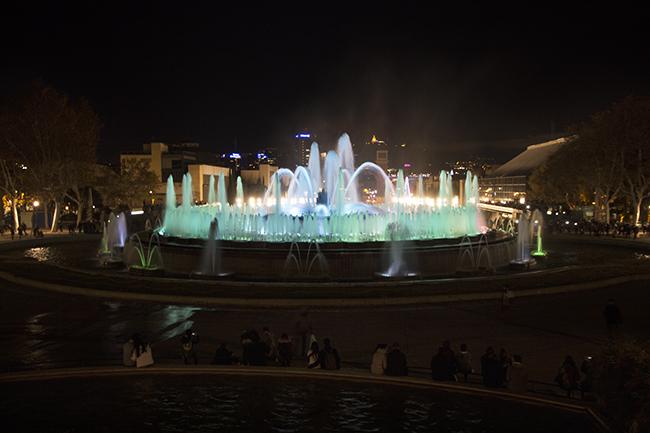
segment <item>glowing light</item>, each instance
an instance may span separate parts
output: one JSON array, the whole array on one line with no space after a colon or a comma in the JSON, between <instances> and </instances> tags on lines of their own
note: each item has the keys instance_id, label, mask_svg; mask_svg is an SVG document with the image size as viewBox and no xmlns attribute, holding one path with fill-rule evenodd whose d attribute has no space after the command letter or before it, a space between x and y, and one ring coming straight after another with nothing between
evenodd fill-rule
<instances>
[{"instance_id":1,"label":"glowing light","mask_svg":"<svg viewBox=\"0 0 650 433\"><path fill-rule=\"evenodd\" d=\"M519 204L523 204L521 205L525 204L525 197L520 197L519 200ZM500 187L499 189L501 189Z\"/></svg>"},{"instance_id":2,"label":"glowing light","mask_svg":"<svg viewBox=\"0 0 650 433\"><path fill-rule=\"evenodd\" d=\"M238 153L234 152L229 155L229 158L234 159L241 159L241 155Z\"/></svg>"},{"instance_id":3,"label":"glowing light","mask_svg":"<svg viewBox=\"0 0 650 433\"><path fill-rule=\"evenodd\" d=\"M38 200L36 200L33 202L33 206L35 207L39 207L40 203Z\"/></svg>"}]
</instances>

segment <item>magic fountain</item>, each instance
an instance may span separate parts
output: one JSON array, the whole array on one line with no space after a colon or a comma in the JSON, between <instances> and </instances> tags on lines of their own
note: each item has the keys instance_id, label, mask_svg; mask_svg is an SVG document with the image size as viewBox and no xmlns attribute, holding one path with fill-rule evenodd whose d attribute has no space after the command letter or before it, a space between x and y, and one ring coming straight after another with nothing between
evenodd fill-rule
<instances>
[{"instance_id":1,"label":"magic fountain","mask_svg":"<svg viewBox=\"0 0 650 433\"><path fill-rule=\"evenodd\" d=\"M425 274L442 273L437 268L454 269L447 257L442 265L426 258L450 249L449 257L456 255L459 243L486 243L485 227L478 209L478 178L469 171L463 183L464 194L461 199L454 195L451 175L441 170L437 197L425 197L423 177L418 177L415 192L400 169L394 183L382 168L371 162L365 162L356 168L350 137L344 133L338 140L336 149L328 152L321 164L319 144L312 143L308 167L299 166L293 171L281 167L272 177L262 198L245 200L241 179L237 178L235 202L228 202L224 175L209 178L207 204L194 204L191 175L183 175L181 204L177 206L173 180L170 175L167 183L166 210L163 225L157 229L163 254L174 256L172 260L165 258L166 268L176 266L176 272L200 271L198 263L207 255L196 252L197 248L218 248L219 258L210 250L211 261L220 263L220 270L253 276L297 274L303 265L293 271L285 269L287 263L313 263L317 256L321 268L335 269L335 278L370 278L374 275L397 276L414 274L407 264L417 262ZM359 195L361 181L366 182L373 176L384 201L368 205ZM513 240L503 237L498 242ZM298 254L302 257L289 257Z\"/></svg>"}]
</instances>

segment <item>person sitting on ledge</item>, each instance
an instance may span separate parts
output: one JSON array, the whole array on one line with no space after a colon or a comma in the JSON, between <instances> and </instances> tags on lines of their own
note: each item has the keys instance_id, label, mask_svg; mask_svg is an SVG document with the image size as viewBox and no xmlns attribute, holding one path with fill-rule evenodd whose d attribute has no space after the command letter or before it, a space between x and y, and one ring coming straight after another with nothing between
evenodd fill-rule
<instances>
[{"instance_id":1,"label":"person sitting on ledge","mask_svg":"<svg viewBox=\"0 0 650 433\"><path fill-rule=\"evenodd\" d=\"M387 355L387 366L385 372L386 376L408 376L408 371L407 362L405 354L401 352L399 344L396 341L392 346L390 351Z\"/></svg>"},{"instance_id":2,"label":"person sitting on ledge","mask_svg":"<svg viewBox=\"0 0 650 433\"><path fill-rule=\"evenodd\" d=\"M212 364L217 365L231 365L236 363L237 359L233 355L231 351L226 348L226 343L221 343L215 352Z\"/></svg>"},{"instance_id":3,"label":"person sitting on ledge","mask_svg":"<svg viewBox=\"0 0 650 433\"><path fill-rule=\"evenodd\" d=\"M286 367L290 366L293 349L292 339L289 337L287 333L283 333L277 343L278 355L278 359L281 366Z\"/></svg>"},{"instance_id":4,"label":"person sitting on ledge","mask_svg":"<svg viewBox=\"0 0 650 433\"><path fill-rule=\"evenodd\" d=\"M330 338L326 338L322 341L324 342L324 347L320 354L320 361L321 369L330 370L336 370L340 369L340 357L337 350L331 346Z\"/></svg>"},{"instance_id":5,"label":"person sitting on ledge","mask_svg":"<svg viewBox=\"0 0 650 433\"><path fill-rule=\"evenodd\" d=\"M370 368L371 374L380 376L384 375L387 365L387 344L378 344L372 358L371 366Z\"/></svg>"},{"instance_id":6,"label":"person sitting on ledge","mask_svg":"<svg viewBox=\"0 0 650 433\"><path fill-rule=\"evenodd\" d=\"M266 353L267 351L266 346L261 340L259 335L256 330L251 330L249 333L250 343L244 346L243 357L243 365L262 366L266 365Z\"/></svg>"},{"instance_id":7,"label":"person sitting on ledge","mask_svg":"<svg viewBox=\"0 0 650 433\"><path fill-rule=\"evenodd\" d=\"M320 352L318 344L316 341L313 341L309 350L307 354L307 367L311 369L320 368Z\"/></svg>"}]
</instances>

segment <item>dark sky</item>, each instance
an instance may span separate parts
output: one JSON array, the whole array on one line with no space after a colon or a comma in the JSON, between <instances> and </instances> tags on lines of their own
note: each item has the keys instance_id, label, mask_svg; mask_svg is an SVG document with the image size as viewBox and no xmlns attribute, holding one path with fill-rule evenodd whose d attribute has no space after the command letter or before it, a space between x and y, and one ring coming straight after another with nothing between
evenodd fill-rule
<instances>
[{"instance_id":1,"label":"dark sky","mask_svg":"<svg viewBox=\"0 0 650 433\"><path fill-rule=\"evenodd\" d=\"M99 152L101 160L115 157L120 150L138 149L144 141L197 141L208 150L251 150L266 146L288 146L294 133L305 128L317 133L323 146L330 146L340 132L348 131L355 143L366 141L372 133L393 142L408 143L411 149L427 149L426 157L440 161L475 154L507 158L519 150L493 144L499 140L536 136L581 120L628 94L648 95L650 87L649 15L631 5L602 7L589 4L569 10L565 4L519 2L520 8L495 9L497 1L482 7L457 1L454 8L435 6L438 2L394 1L384 6L374 3L303 2L299 3L267 2L262 7L246 1L236 8L216 3L176 2L166 5L161 2L108 2L103 6L55 2L42 6L29 2L19 10L4 9L0 15L0 74L2 95L6 95L20 83L38 78L76 97L87 97L104 122Z\"/></svg>"}]
</instances>

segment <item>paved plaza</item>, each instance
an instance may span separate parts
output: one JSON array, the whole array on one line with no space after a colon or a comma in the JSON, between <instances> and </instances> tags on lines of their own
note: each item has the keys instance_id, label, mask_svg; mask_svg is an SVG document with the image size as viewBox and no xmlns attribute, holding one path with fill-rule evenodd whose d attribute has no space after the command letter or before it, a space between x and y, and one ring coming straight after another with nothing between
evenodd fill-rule
<instances>
[{"instance_id":1,"label":"paved plaza","mask_svg":"<svg viewBox=\"0 0 650 433\"><path fill-rule=\"evenodd\" d=\"M0 366L6 371L44 367L118 364L121 359L121 345L133 332L139 332L152 342L154 354L160 363L181 363L179 335L190 326L201 335L200 362L208 363L218 343L224 341L236 352L240 352L239 337L244 329L268 327L278 336L284 332L296 337L296 321L307 320L318 338L330 337L346 362L368 363L376 344L398 342L406 352L410 366L427 368L432 355L442 341L449 339L456 350L461 343L467 343L473 355L475 369L479 369L479 359L486 347L505 348L512 354L522 354L532 379L551 383L564 357L569 353L578 359L597 352L608 340L602 310L608 298L615 298L624 315L623 334L642 339L650 339L650 293L646 282L641 281L588 291L515 299L508 311L503 311L499 302L485 301L422 306L319 310L307 308L283 309L223 309L113 301L52 293L2 282L0 294L0 339L3 349L0 353Z\"/></svg>"}]
</instances>

